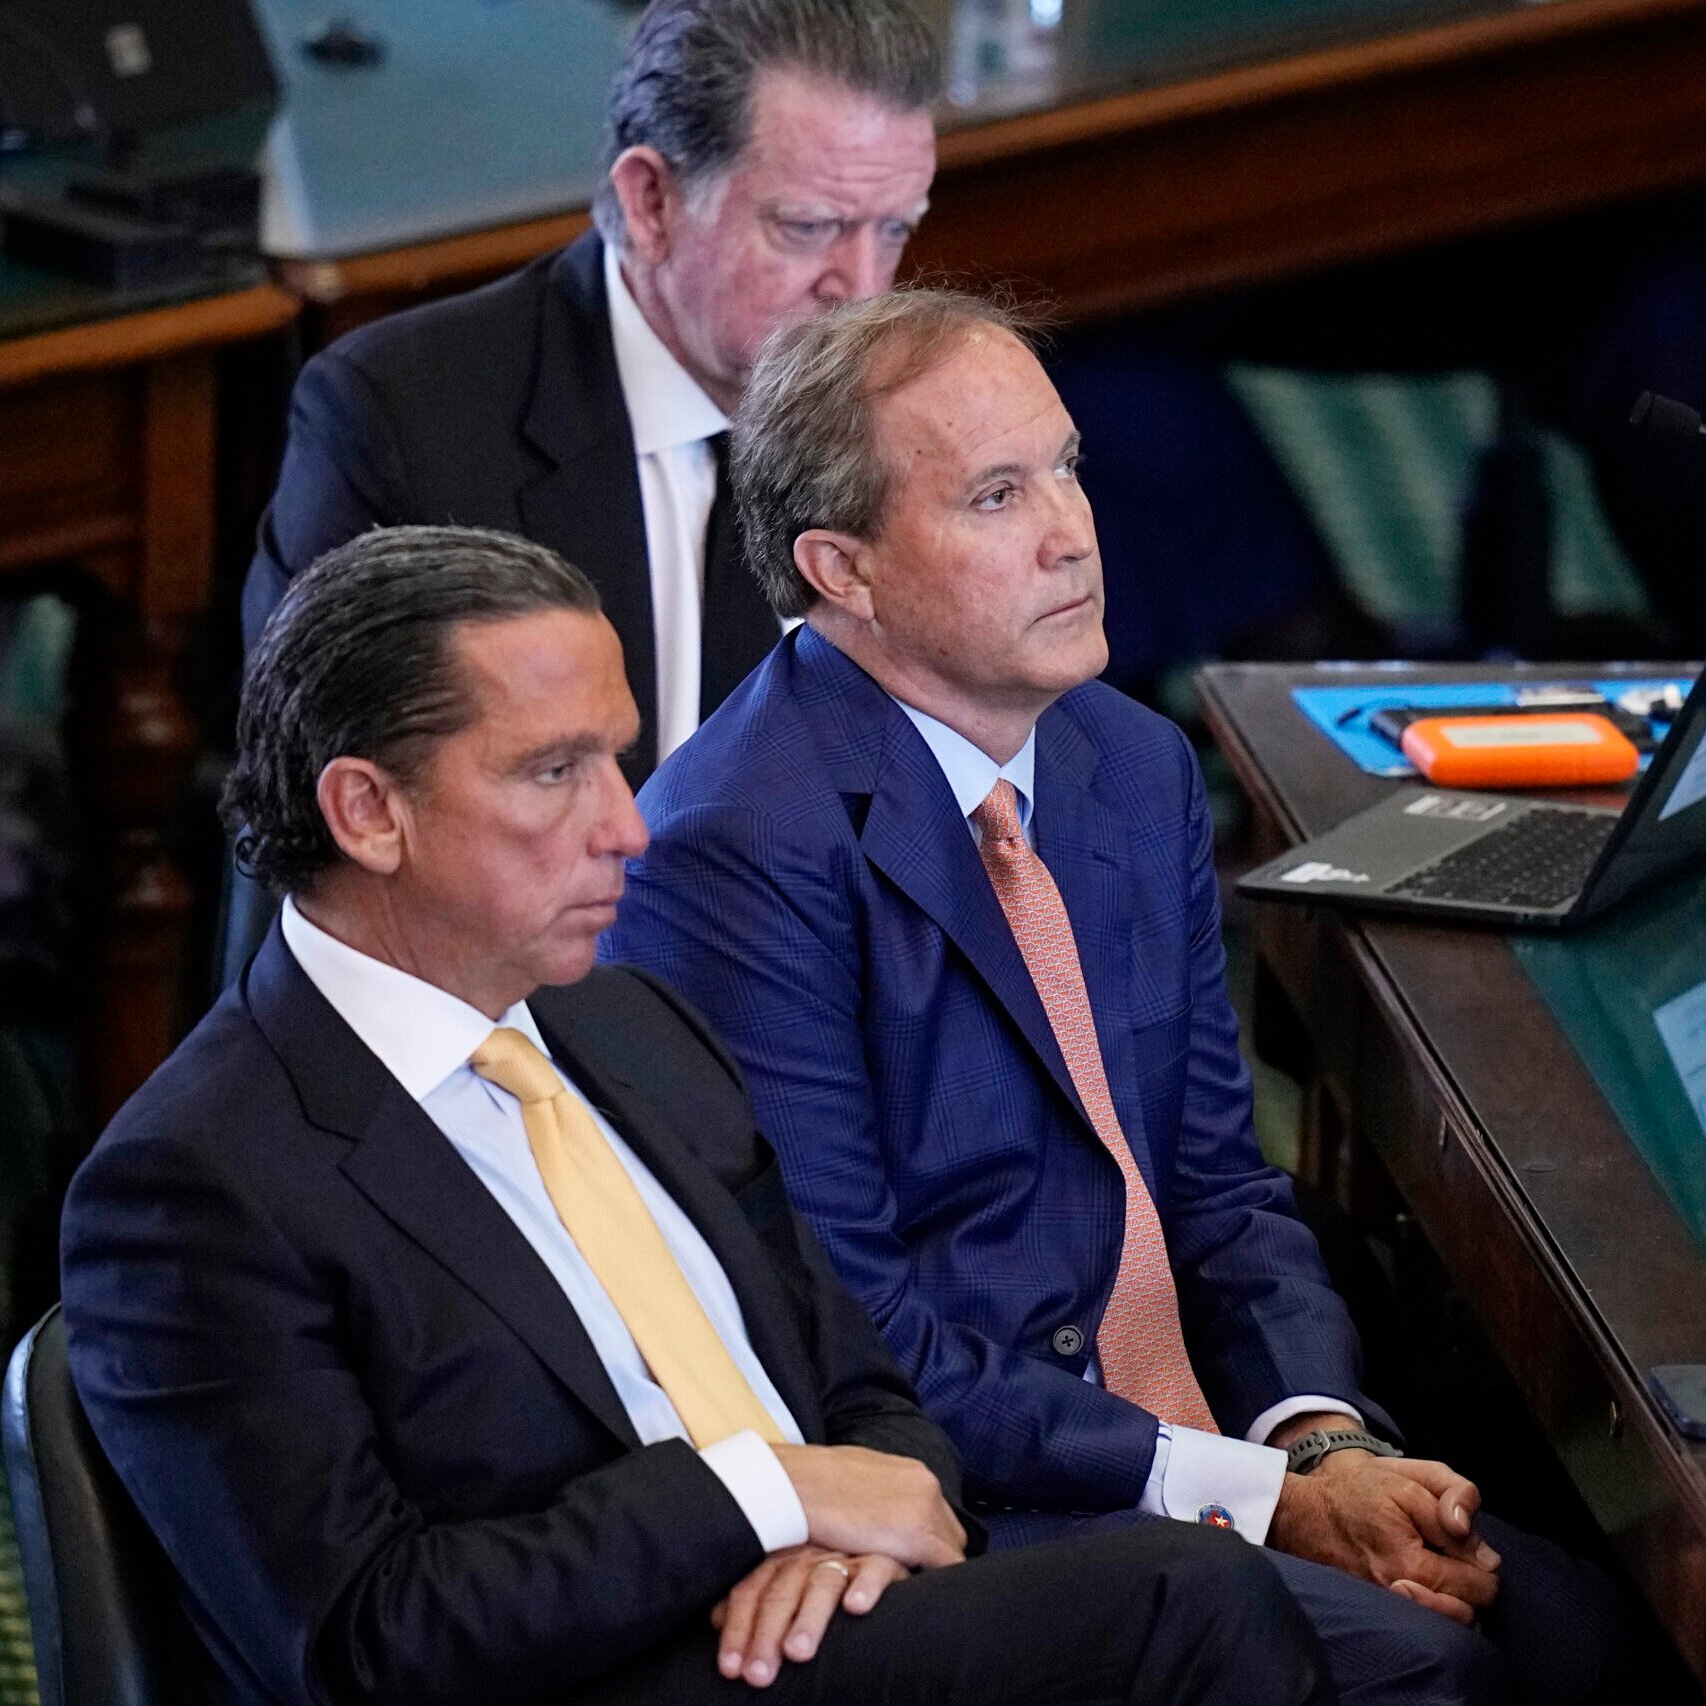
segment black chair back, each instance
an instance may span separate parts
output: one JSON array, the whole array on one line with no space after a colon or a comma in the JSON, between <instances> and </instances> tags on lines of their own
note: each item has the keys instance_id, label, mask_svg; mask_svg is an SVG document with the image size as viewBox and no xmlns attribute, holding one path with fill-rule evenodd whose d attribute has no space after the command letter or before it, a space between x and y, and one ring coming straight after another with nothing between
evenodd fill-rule
<instances>
[{"instance_id":1,"label":"black chair back","mask_svg":"<svg viewBox=\"0 0 1706 1706\"><path fill-rule=\"evenodd\" d=\"M175 1597L172 1571L108 1463L87 1422L70 1376L63 1319L56 1305L17 1347L7 1372L0 1423L34 1641L41 1706L180 1706L199 1697L200 1687L184 1662L198 1647Z\"/></svg>"}]
</instances>

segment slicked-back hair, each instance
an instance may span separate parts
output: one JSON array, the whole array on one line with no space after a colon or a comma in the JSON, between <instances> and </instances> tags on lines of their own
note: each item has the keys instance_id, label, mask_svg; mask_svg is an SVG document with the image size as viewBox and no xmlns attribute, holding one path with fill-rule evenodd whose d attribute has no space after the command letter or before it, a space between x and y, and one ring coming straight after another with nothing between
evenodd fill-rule
<instances>
[{"instance_id":1,"label":"slicked-back hair","mask_svg":"<svg viewBox=\"0 0 1706 1706\"><path fill-rule=\"evenodd\" d=\"M611 93L608 166L627 148L644 144L657 150L689 188L726 167L741 153L749 137L754 83L765 69L792 70L865 94L905 113L925 108L942 93L941 54L933 34L906 0L652 0L637 25ZM607 242L619 243L623 233L623 213L607 175L594 197L594 220Z\"/></svg>"},{"instance_id":2,"label":"slicked-back hair","mask_svg":"<svg viewBox=\"0 0 1706 1706\"><path fill-rule=\"evenodd\" d=\"M359 757L380 766L404 788L417 783L436 745L470 724L477 712L451 642L457 628L559 609L595 615L600 607L596 589L584 574L544 547L501 532L447 527L376 528L327 553L291 582L247 662L238 718L236 761L222 792L219 815L237 839L238 864L277 892L299 892L343 858L316 801L319 776L334 757Z\"/></svg>"},{"instance_id":3,"label":"slicked-back hair","mask_svg":"<svg viewBox=\"0 0 1706 1706\"><path fill-rule=\"evenodd\" d=\"M778 616L805 616L818 596L794 563L794 542L807 530L827 528L871 542L881 534L896 474L875 439L875 403L919 378L953 354L964 339L981 329L999 328L1034 348L1037 320L1006 302L953 290L913 287L859 302L846 303L772 335L762 348L731 426L731 469L748 561Z\"/></svg>"}]
</instances>

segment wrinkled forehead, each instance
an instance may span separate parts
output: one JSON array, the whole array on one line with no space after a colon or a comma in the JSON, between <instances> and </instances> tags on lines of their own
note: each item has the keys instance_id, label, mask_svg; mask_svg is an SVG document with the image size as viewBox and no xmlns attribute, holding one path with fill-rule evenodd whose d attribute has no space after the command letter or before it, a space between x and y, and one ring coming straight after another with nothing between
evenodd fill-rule
<instances>
[{"instance_id":1,"label":"wrinkled forehead","mask_svg":"<svg viewBox=\"0 0 1706 1706\"><path fill-rule=\"evenodd\" d=\"M744 140L724 170L751 178L753 187L773 193L824 194L841 199L914 202L926 196L934 171L934 123L929 108L899 109L880 96L831 79L788 67L766 67L754 79ZM885 206L882 211L904 213L915 209Z\"/></svg>"},{"instance_id":2,"label":"wrinkled forehead","mask_svg":"<svg viewBox=\"0 0 1706 1706\"><path fill-rule=\"evenodd\" d=\"M1054 387L1034 354L1015 334L991 322L955 330L939 348L926 352L897 350L873 367L873 430L878 450L901 477L957 478L977 466L984 457L1033 428L1059 437L1059 427L1071 428Z\"/></svg>"},{"instance_id":3,"label":"wrinkled forehead","mask_svg":"<svg viewBox=\"0 0 1706 1706\"><path fill-rule=\"evenodd\" d=\"M468 694L473 726L486 738L531 741L545 737L596 738L624 746L633 737L628 725L636 715L626 681L620 643L609 620L600 612L557 608L497 620L462 622L452 632L453 654L463 689Z\"/></svg>"}]
</instances>

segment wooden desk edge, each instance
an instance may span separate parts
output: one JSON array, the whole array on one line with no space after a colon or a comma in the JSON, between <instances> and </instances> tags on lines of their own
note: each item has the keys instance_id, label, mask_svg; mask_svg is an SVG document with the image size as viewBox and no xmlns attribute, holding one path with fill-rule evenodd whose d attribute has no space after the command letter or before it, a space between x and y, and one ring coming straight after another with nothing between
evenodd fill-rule
<instances>
[{"instance_id":1,"label":"wooden desk edge","mask_svg":"<svg viewBox=\"0 0 1706 1706\"><path fill-rule=\"evenodd\" d=\"M1532 47L1653 25L1659 21L1706 13L1702 0L1556 0L1488 17L1474 17L1323 49L1316 49L1153 87L1088 98L1059 107L944 130L938 138L938 168L943 173L990 164L1017 153L1041 152L1236 109L1245 109L1343 85L1437 70L1458 63L1524 51Z\"/></svg>"},{"instance_id":2,"label":"wooden desk edge","mask_svg":"<svg viewBox=\"0 0 1706 1706\"><path fill-rule=\"evenodd\" d=\"M1685 1528L1655 1512L1645 1512L1638 1526L1658 1525L1628 1558L1635 1573L1661 1609L1670 1598L1658 1557L1694 1544L1706 1529L1706 1486L1701 1477L1702 1448L1682 1438L1663 1416L1642 1375L1601 1313L1591 1292L1557 1244L1504 1157L1492 1143L1385 966L1377 936L1382 919L1324 914L1337 944L1369 998L1395 1036L1401 1028L1413 1059L1425 1060L1431 1098L1460 1141L1462 1155L1514 1234L1535 1258L1534 1269L1621 1408L1621 1427L1636 1440L1675 1500L1674 1510L1688 1513ZM1265 775L1221 694L1212 667L1194 677L1206 724L1255 810L1295 842L1309 833ZM1687 1629L1670 1629L1698 1678L1706 1682L1706 1646ZM1554 1433L1547 1418L1541 1422L1562 1454L1584 1443ZM1613 1536L1622 1545L1635 1545L1634 1530ZM1496 1344L1500 1341L1499 1324L1483 1317ZM1437 1231L1424 1211L1420 1217L1430 1234Z\"/></svg>"},{"instance_id":3,"label":"wooden desk edge","mask_svg":"<svg viewBox=\"0 0 1706 1706\"><path fill-rule=\"evenodd\" d=\"M214 347L282 329L294 320L301 306L289 292L268 284L0 342L0 387L27 384L52 375L129 366L189 351Z\"/></svg>"},{"instance_id":4,"label":"wooden desk edge","mask_svg":"<svg viewBox=\"0 0 1706 1706\"><path fill-rule=\"evenodd\" d=\"M310 304L326 307L354 294L396 291L426 291L464 280L483 278L518 267L544 253L569 243L591 227L591 213L582 208L513 224L480 229L343 259L282 259L274 264L280 285Z\"/></svg>"},{"instance_id":5,"label":"wooden desk edge","mask_svg":"<svg viewBox=\"0 0 1706 1706\"><path fill-rule=\"evenodd\" d=\"M1585 41L1706 13L1706 0L1555 0L1488 17L1475 17L1215 72L1160 86L1076 99L1058 108L948 126L938 136L939 182L1021 155L1043 154L1117 136L1131 136L1213 114L1255 110L1321 90L1430 72L1564 41ZM581 235L592 224L589 211L576 207L518 223L454 233L376 252L329 258L280 258L274 263L278 283L309 304L326 308L353 296L440 291L510 270ZM1132 306L1127 293L1106 306ZM1247 268L1233 267L1232 280L1244 278Z\"/></svg>"}]
</instances>

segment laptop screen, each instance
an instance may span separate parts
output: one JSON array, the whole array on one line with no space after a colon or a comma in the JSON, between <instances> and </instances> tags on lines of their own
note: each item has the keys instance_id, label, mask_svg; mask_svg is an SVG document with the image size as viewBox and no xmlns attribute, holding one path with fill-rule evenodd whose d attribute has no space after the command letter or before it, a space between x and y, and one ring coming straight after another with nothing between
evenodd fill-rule
<instances>
[{"instance_id":1,"label":"laptop screen","mask_svg":"<svg viewBox=\"0 0 1706 1706\"><path fill-rule=\"evenodd\" d=\"M1587 910L1596 911L1686 865L1706 861L1706 673L1697 678L1666 739L1649 766L1586 888Z\"/></svg>"}]
</instances>

